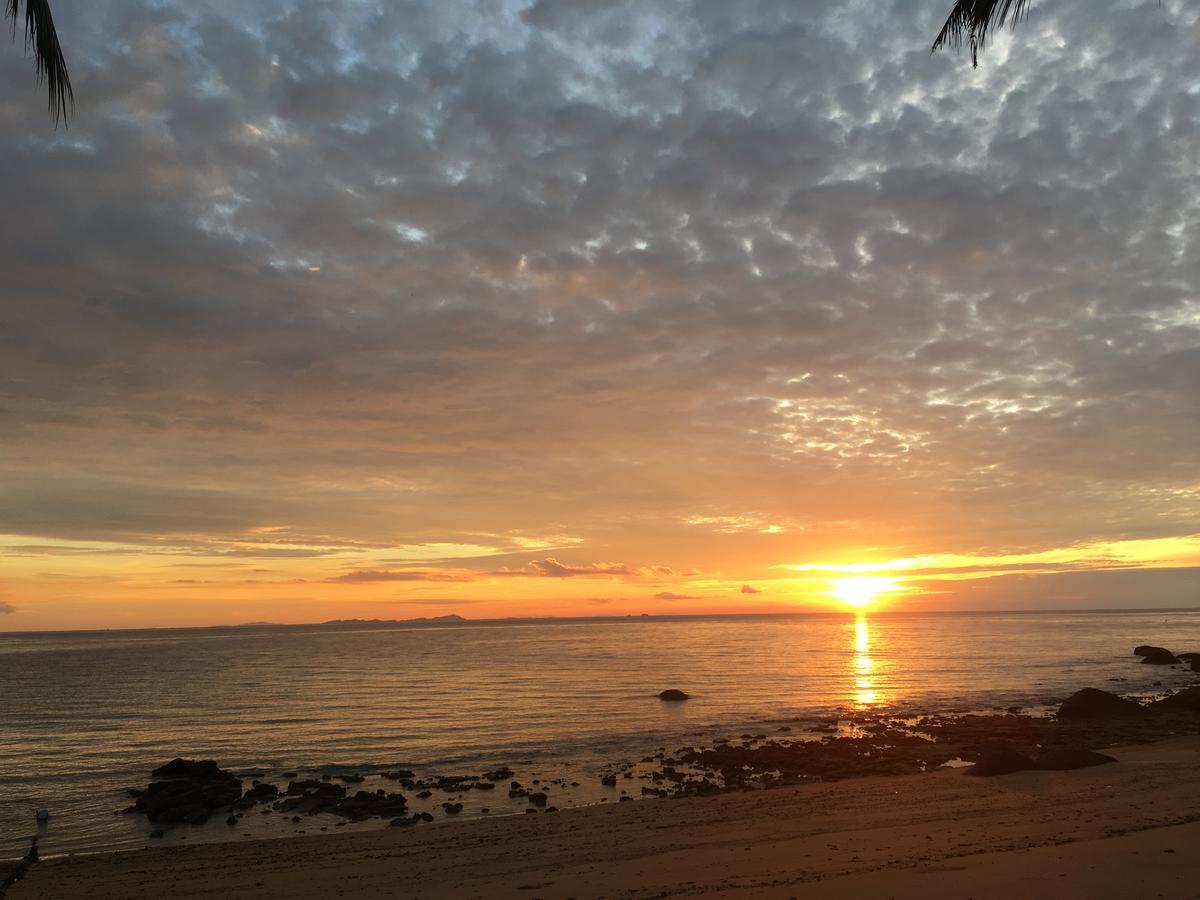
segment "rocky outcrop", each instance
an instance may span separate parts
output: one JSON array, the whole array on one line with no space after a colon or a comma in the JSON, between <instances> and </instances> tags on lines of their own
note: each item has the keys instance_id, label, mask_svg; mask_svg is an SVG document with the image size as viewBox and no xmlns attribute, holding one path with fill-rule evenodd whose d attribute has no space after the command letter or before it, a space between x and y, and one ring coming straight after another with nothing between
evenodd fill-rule
<instances>
[{"instance_id":1,"label":"rocky outcrop","mask_svg":"<svg viewBox=\"0 0 1200 900\"><path fill-rule=\"evenodd\" d=\"M1108 692L1093 688L1085 688L1068 697L1059 708L1058 715L1059 719L1101 719L1136 716L1144 713L1144 708L1134 701L1123 698Z\"/></svg>"}]
</instances>

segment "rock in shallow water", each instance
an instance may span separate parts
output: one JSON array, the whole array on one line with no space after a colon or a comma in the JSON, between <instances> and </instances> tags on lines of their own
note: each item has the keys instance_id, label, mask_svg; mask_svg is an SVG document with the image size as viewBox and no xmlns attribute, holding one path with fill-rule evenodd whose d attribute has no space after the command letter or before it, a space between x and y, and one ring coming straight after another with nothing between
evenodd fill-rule
<instances>
[{"instance_id":1,"label":"rock in shallow water","mask_svg":"<svg viewBox=\"0 0 1200 900\"><path fill-rule=\"evenodd\" d=\"M145 791L137 791L133 810L146 815L152 822L202 824L214 811L237 803L241 797L241 780L229 772L221 769L211 760L196 761L177 758L153 771L152 776L168 779L151 783Z\"/></svg>"},{"instance_id":2,"label":"rock in shallow water","mask_svg":"<svg viewBox=\"0 0 1200 900\"><path fill-rule=\"evenodd\" d=\"M1180 663L1179 658L1169 651L1163 648L1149 648L1150 652L1143 654L1141 662L1144 664L1159 665L1171 665Z\"/></svg>"},{"instance_id":3,"label":"rock in shallow water","mask_svg":"<svg viewBox=\"0 0 1200 900\"><path fill-rule=\"evenodd\" d=\"M681 690L673 689L668 689L659 693L658 698L663 701L674 702L686 701L690 696Z\"/></svg>"},{"instance_id":4,"label":"rock in shallow water","mask_svg":"<svg viewBox=\"0 0 1200 900\"><path fill-rule=\"evenodd\" d=\"M1105 691L1093 688L1085 688L1071 695L1061 706L1058 712L1059 719L1102 719L1135 716L1143 714L1145 709L1136 702Z\"/></svg>"},{"instance_id":5,"label":"rock in shallow water","mask_svg":"<svg viewBox=\"0 0 1200 900\"><path fill-rule=\"evenodd\" d=\"M1200 687L1192 687L1178 692L1154 703L1152 707L1174 710L1190 711L1200 713Z\"/></svg>"}]
</instances>

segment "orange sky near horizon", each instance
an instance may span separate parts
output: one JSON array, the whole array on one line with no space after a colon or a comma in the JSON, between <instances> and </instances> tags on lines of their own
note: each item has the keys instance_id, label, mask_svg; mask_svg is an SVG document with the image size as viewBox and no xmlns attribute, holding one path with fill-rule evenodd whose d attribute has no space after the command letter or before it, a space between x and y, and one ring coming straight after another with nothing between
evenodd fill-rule
<instances>
[{"instance_id":1,"label":"orange sky near horizon","mask_svg":"<svg viewBox=\"0 0 1200 900\"><path fill-rule=\"evenodd\" d=\"M249 622L308 623L340 618L411 618L455 613L466 618L663 614L764 613L867 609L911 610L1123 607L1122 593L1062 588L1082 576L1169 574L1200 567L1200 536L1108 542L1052 550L982 556L948 554L872 560L869 555L846 554L832 562L782 562L705 570L658 564L568 561L588 558L570 546L549 547L520 565L478 546L408 548L413 557L400 561L397 550L343 548L315 557L270 557L270 552L296 548L260 535L255 543L238 543L237 552L263 555L252 559L204 556L169 545L153 548L81 542L34 544L23 538L0 537L0 550L5 556L4 592L24 614L2 630L43 630L239 624ZM1171 605L1169 593L1156 604L1143 588L1138 606ZM438 557L452 550L472 557Z\"/></svg>"}]
</instances>

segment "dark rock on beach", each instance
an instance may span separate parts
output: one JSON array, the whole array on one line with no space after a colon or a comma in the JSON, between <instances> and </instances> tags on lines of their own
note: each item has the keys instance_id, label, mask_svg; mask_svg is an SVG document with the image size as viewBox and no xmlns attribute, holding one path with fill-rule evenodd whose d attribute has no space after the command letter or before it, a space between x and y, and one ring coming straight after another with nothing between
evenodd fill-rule
<instances>
[{"instance_id":1,"label":"dark rock on beach","mask_svg":"<svg viewBox=\"0 0 1200 900\"><path fill-rule=\"evenodd\" d=\"M1072 695L1063 702L1058 712L1059 719L1100 719L1141 715L1145 710L1139 703L1108 692L1093 688L1085 688Z\"/></svg>"},{"instance_id":2,"label":"dark rock on beach","mask_svg":"<svg viewBox=\"0 0 1200 900\"><path fill-rule=\"evenodd\" d=\"M1178 692L1160 700L1153 704L1151 708L1200 713L1200 687L1192 687Z\"/></svg>"},{"instance_id":3,"label":"dark rock on beach","mask_svg":"<svg viewBox=\"0 0 1200 900\"><path fill-rule=\"evenodd\" d=\"M1039 766L1034 760L1027 756L1014 750L1006 748L999 748L982 752L977 762L966 770L966 774L974 776L996 776L1035 769Z\"/></svg>"},{"instance_id":4,"label":"dark rock on beach","mask_svg":"<svg viewBox=\"0 0 1200 900\"><path fill-rule=\"evenodd\" d=\"M674 689L668 689L658 693L658 699L669 702L677 702L684 701L689 699L689 695L680 690Z\"/></svg>"}]
</instances>

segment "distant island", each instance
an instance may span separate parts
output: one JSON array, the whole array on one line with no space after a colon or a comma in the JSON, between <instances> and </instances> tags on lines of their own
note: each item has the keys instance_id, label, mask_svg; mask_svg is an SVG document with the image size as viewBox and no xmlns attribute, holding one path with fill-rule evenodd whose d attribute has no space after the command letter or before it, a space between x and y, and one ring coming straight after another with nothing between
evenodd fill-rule
<instances>
[{"instance_id":1,"label":"distant island","mask_svg":"<svg viewBox=\"0 0 1200 900\"><path fill-rule=\"evenodd\" d=\"M319 623L320 626L354 626L358 627L367 626L387 626L421 624L441 624L464 623L467 619L455 614L442 615L444 616L422 617L401 620L395 619L337 619Z\"/></svg>"},{"instance_id":2,"label":"distant island","mask_svg":"<svg viewBox=\"0 0 1200 900\"><path fill-rule=\"evenodd\" d=\"M377 618L367 619L338 619L317 623L281 623L262 621L243 623L232 626L204 626L212 628L230 627L237 628L319 628L328 627L332 628L359 627L390 627L412 625L458 624L469 621L455 613L441 616L406 619L381 619Z\"/></svg>"}]
</instances>

